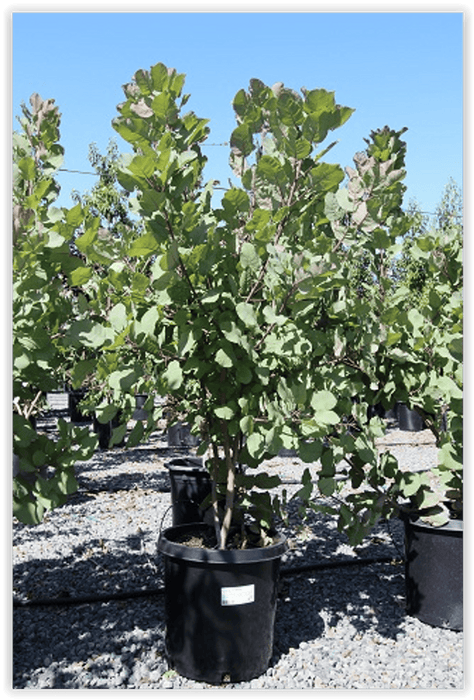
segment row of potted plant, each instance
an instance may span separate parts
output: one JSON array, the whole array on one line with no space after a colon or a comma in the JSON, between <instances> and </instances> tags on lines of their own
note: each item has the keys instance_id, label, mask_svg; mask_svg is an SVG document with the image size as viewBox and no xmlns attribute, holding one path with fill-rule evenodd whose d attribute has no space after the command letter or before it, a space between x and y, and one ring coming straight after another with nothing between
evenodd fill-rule
<instances>
[{"instance_id":1,"label":"row of potted plant","mask_svg":"<svg viewBox=\"0 0 474 700\"><path fill-rule=\"evenodd\" d=\"M87 379L95 388L91 406L102 423L123 412L114 440L123 439L134 393L145 388L150 394L171 397L174 408L191 427L210 481L210 522L173 527L160 535L159 547L166 561L167 645L170 662L182 674L212 682L249 679L265 671L271 657L279 561L286 545L276 527L286 508L277 494L278 476L255 469L284 449L295 450L304 464L298 496L306 509L320 509L319 497L325 496L352 544L360 542L379 519L405 515L442 530L462 521L462 237L457 224L429 231L413 240L412 255L427 269L421 302L413 306L413 280L394 278L395 263L411 221L402 209L405 173L403 132L384 127L370 134L365 152L356 154L353 168L343 169L324 160L336 142L326 146L330 133L343 125L354 110L337 104L333 93L322 89L295 91L279 83L271 87L254 78L232 101L237 123L230 137L230 163L236 179L216 206L212 182L202 183L206 160L202 148L209 132L207 121L183 109L190 97L183 92L185 76L159 63L147 71L141 69L124 89L125 98L112 125L133 151L123 157L116 177L128 194L141 228L123 226L114 236L103 231L86 206L55 212L41 232L28 222L28 236L57 267L44 283L63 284L75 312L61 317L53 348L75 347L80 358L72 363L71 374L77 386ZM389 409L397 401L417 410L435 435L439 460L429 473L407 471L389 451L379 454L376 441L384 432L384 422L369 409L378 404ZM161 414L150 402L148 423L137 422L127 440L131 446L149 435ZM355 494L341 501L335 472L342 462ZM43 498L40 476L28 496ZM24 424L15 444L26 454ZM459 626L459 610L442 624ZM41 460L22 457L27 468ZM440 429L442 413L448 430Z\"/></svg>"}]
</instances>

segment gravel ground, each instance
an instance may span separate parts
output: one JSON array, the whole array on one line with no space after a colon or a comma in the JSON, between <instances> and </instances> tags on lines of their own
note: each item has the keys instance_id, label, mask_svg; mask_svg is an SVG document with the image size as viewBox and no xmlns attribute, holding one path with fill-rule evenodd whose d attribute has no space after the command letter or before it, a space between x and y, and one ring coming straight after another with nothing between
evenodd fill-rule
<instances>
[{"instance_id":1,"label":"gravel ground","mask_svg":"<svg viewBox=\"0 0 474 700\"><path fill-rule=\"evenodd\" d=\"M27 603L13 608L13 689L192 689L217 688L181 677L168 667L165 659L164 626L163 568L155 547L160 529L171 524L169 476L164 462L179 453L169 448L164 434L155 433L147 444L132 450L117 449L97 451L89 462L76 465L80 489L64 506L47 515L41 525L30 527L13 522L13 592L16 601ZM403 530L399 522L383 523L356 549L337 531L334 517L315 513L301 530L295 526L296 503L286 533L290 546L282 561L283 570L307 563L346 562L344 566L281 576L277 610L273 656L267 672L251 682L216 686L221 689L463 689L463 633L428 626L405 613L403 551ZM383 441L404 463L427 467L435 460L435 450L427 432L407 433L389 428ZM302 463L295 457L278 457L267 464L289 482L301 475ZM103 596L103 600L44 605L45 599L74 599ZM358 558L391 559L385 562L357 565ZM299 486L290 483L286 487L290 496ZM63 408L56 396L56 412Z\"/></svg>"}]
</instances>

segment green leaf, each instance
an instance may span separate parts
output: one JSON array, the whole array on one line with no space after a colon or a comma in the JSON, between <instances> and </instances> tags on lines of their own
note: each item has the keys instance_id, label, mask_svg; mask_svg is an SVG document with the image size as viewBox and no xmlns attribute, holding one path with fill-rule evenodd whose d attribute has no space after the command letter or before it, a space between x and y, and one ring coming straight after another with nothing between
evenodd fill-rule
<instances>
[{"instance_id":1,"label":"green leaf","mask_svg":"<svg viewBox=\"0 0 474 700\"><path fill-rule=\"evenodd\" d=\"M222 200L223 208L228 208L236 213L245 213L249 211L250 201L247 192L239 188L232 188L226 192Z\"/></svg>"},{"instance_id":2,"label":"green leaf","mask_svg":"<svg viewBox=\"0 0 474 700\"><path fill-rule=\"evenodd\" d=\"M415 495L423 485L425 482L424 474L420 473L411 473L407 472L402 474L401 484L401 488L404 495L408 497Z\"/></svg>"},{"instance_id":3,"label":"green leaf","mask_svg":"<svg viewBox=\"0 0 474 700\"><path fill-rule=\"evenodd\" d=\"M60 491L64 494L71 494L76 492L78 487L78 483L73 473L67 470L63 470L60 475L58 484Z\"/></svg>"},{"instance_id":4,"label":"green leaf","mask_svg":"<svg viewBox=\"0 0 474 700\"><path fill-rule=\"evenodd\" d=\"M94 371L96 366L96 360L92 359L85 359L77 362L72 369L71 377L72 383L73 388L77 388L82 385L87 376L91 375Z\"/></svg>"},{"instance_id":5,"label":"green leaf","mask_svg":"<svg viewBox=\"0 0 474 700\"><path fill-rule=\"evenodd\" d=\"M99 224L100 224L100 220L97 216L96 220L95 218L90 225L88 225L83 235L79 236L75 241L75 244L80 251L87 254L91 246L97 241Z\"/></svg>"},{"instance_id":6,"label":"green leaf","mask_svg":"<svg viewBox=\"0 0 474 700\"><path fill-rule=\"evenodd\" d=\"M336 425L340 420L339 416L335 412L327 410L317 410L315 413L315 419L318 424L330 426L331 425Z\"/></svg>"},{"instance_id":7,"label":"green leaf","mask_svg":"<svg viewBox=\"0 0 474 700\"><path fill-rule=\"evenodd\" d=\"M147 257L159 251L160 245L153 234L149 231L141 236L132 243L127 252L130 257Z\"/></svg>"},{"instance_id":8,"label":"green leaf","mask_svg":"<svg viewBox=\"0 0 474 700\"><path fill-rule=\"evenodd\" d=\"M237 365L236 376L238 381L243 384L249 384L252 380L252 372L248 366L239 362Z\"/></svg>"},{"instance_id":9,"label":"green leaf","mask_svg":"<svg viewBox=\"0 0 474 700\"><path fill-rule=\"evenodd\" d=\"M402 332L389 330L387 334L387 337L385 343L387 347L389 347L396 344L401 339L403 335Z\"/></svg>"},{"instance_id":10,"label":"green leaf","mask_svg":"<svg viewBox=\"0 0 474 700\"><path fill-rule=\"evenodd\" d=\"M255 272L259 270L261 263L260 257L256 251L254 246L249 242L244 242L242 246L240 257L240 261L244 269L248 268Z\"/></svg>"},{"instance_id":11,"label":"green leaf","mask_svg":"<svg viewBox=\"0 0 474 700\"><path fill-rule=\"evenodd\" d=\"M335 395L329 391L323 390L314 393L311 399L311 405L317 412L322 411L329 410L335 407L337 400Z\"/></svg>"},{"instance_id":12,"label":"green leaf","mask_svg":"<svg viewBox=\"0 0 474 700\"><path fill-rule=\"evenodd\" d=\"M154 97L152 104L153 111L157 117L163 121L166 121L171 114L173 113L173 109L176 109L173 101L170 95L163 92Z\"/></svg>"},{"instance_id":13,"label":"green leaf","mask_svg":"<svg viewBox=\"0 0 474 700\"><path fill-rule=\"evenodd\" d=\"M317 462L320 458L322 453L322 445L320 441L300 441L298 448L298 455L304 462L309 463Z\"/></svg>"},{"instance_id":14,"label":"green leaf","mask_svg":"<svg viewBox=\"0 0 474 700\"><path fill-rule=\"evenodd\" d=\"M149 216L155 212L161 209L166 199L166 196L164 192L158 192L152 189L148 189L143 191L141 196L139 200L140 207L145 214Z\"/></svg>"},{"instance_id":15,"label":"green leaf","mask_svg":"<svg viewBox=\"0 0 474 700\"><path fill-rule=\"evenodd\" d=\"M132 448L139 444L144 434L144 426L142 421L137 421L134 426L129 435L127 441L127 448Z\"/></svg>"},{"instance_id":16,"label":"green leaf","mask_svg":"<svg viewBox=\"0 0 474 700\"><path fill-rule=\"evenodd\" d=\"M232 419L235 414L235 408L231 405L224 406L219 406L214 409L214 414L219 418L227 421Z\"/></svg>"},{"instance_id":17,"label":"green leaf","mask_svg":"<svg viewBox=\"0 0 474 700\"><path fill-rule=\"evenodd\" d=\"M331 496L336 489L336 482L334 478L328 477L320 477L317 482L318 488L321 494L325 496Z\"/></svg>"},{"instance_id":18,"label":"green leaf","mask_svg":"<svg viewBox=\"0 0 474 700\"><path fill-rule=\"evenodd\" d=\"M151 76L153 83L153 87L155 91L159 92L163 90L166 84L168 77L168 69L164 64L160 62L153 66L150 71Z\"/></svg>"},{"instance_id":19,"label":"green leaf","mask_svg":"<svg viewBox=\"0 0 474 700\"><path fill-rule=\"evenodd\" d=\"M373 230L371 234L373 247L377 249L384 250L390 246L391 240L390 236L387 232L380 228L376 228L378 229Z\"/></svg>"},{"instance_id":20,"label":"green leaf","mask_svg":"<svg viewBox=\"0 0 474 700\"><path fill-rule=\"evenodd\" d=\"M65 237L56 231L50 230L48 233L48 239L47 246L50 248L60 248L64 245L66 241Z\"/></svg>"},{"instance_id":21,"label":"green leaf","mask_svg":"<svg viewBox=\"0 0 474 700\"><path fill-rule=\"evenodd\" d=\"M343 187L338 189L335 196L336 196L337 202L341 208L345 211L350 212L354 212L358 206L354 202L349 196L348 188Z\"/></svg>"},{"instance_id":22,"label":"green leaf","mask_svg":"<svg viewBox=\"0 0 474 700\"><path fill-rule=\"evenodd\" d=\"M239 302L236 306L236 311L239 317L246 327L252 328L253 327L258 326L258 322L253 305L245 302Z\"/></svg>"},{"instance_id":23,"label":"green leaf","mask_svg":"<svg viewBox=\"0 0 474 700\"><path fill-rule=\"evenodd\" d=\"M253 458L258 458L262 456L265 450L265 440L264 436L258 433L254 433L249 435L247 439L246 446L249 453Z\"/></svg>"},{"instance_id":24,"label":"green leaf","mask_svg":"<svg viewBox=\"0 0 474 700\"><path fill-rule=\"evenodd\" d=\"M233 367L235 358L232 353L225 349L221 347L218 351L215 358L217 363L223 367L228 368Z\"/></svg>"},{"instance_id":25,"label":"green leaf","mask_svg":"<svg viewBox=\"0 0 474 700\"><path fill-rule=\"evenodd\" d=\"M318 115L324 112L333 110L335 106L335 91L328 91L322 88L318 89L314 89L306 92L304 102L304 107L306 111L315 115Z\"/></svg>"},{"instance_id":26,"label":"green leaf","mask_svg":"<svg viewBox=\"0 0 474 700\"><path fill-rule=\"evenodd\" d=\"M111 446L120 444L124 438L126 434L127 430L127 425L123 424L113 429L110 441Z\"/></svg>"},{"instance_id":27,"label":"green leaf","mask_svg":"<svg viewBox=\"0 0 474 700\"><path fill-rule=\"evenodd\" d=\"M179 389L182 384L183 380L183 375L181 367L178 361L174 360L170 362L170 363L163 374L163 378L170 390L174 390Z\"/></svg>"},{"instance_id":28,"label":"green leaf","mask_svg":"<svg viewBox=\"0 0 474 700\"><path fill-rule=\"evenodd\" d=\"M249 102L249 99L245 90L241 88L236 94L233 101L233 107L236 113L240 116L244 116L246 110Z\"/></svg>"},{"instance_id":29,"label":"green leaf","mask_svg":"<svg viewBox=\"0 0 474 700\"><path fill-rule=\"evenodd\" d=\"M88 267L81 266L71 271L69 275L69 279L71 286L75 286L80 287L87 283L90 279L92 275L92 270Z\"/></svg>"},{"instance_id":30,"label":"green leaf","mask_svg":"<svg viewBox=\"0 0 474 700\"><path fill-rule=\"evenodd\" d=\"M34 525L39 524L42 520L44 515L45 509L41 503L37 501L32 502L31 500L26 501L14 496L13 505L13 515L21 522L28 525Z\"/></svg>"},{"instance_id":31,"label":"green leaf","mask_svg":"<svg viewBox=\"0 0 474 700\"><path fill-rule=\"evenodd\" d=\"M128 169L135 175L141 178L145 179L149 178L154 174L155 168L155 162L153 158L149 156L136 155L133 159L128 165Z\"/></svg>"},{"instance_id":32,"label":"green leaf","mask_svg":"<svg viewBox=\"0 0 474 700\"><path fill-rule=\"evenodd\" d=\"M134 79L140 90L142 94L147 95L151 94L152 90L152 86L150 78L150 74L146 71L142 69L140 69L134 73Z\"/></svg>"},{"instance_id":33,"label":"green leaf","mask_svg":"<svg viewBox=\"0 0 474 700\"><path fill-rule=\"evenodd\" d=\"M241 431L246 435L247 435L253 432L254 422L253 418L250 416L244 416L240 421L239 423ZM239 403L240 405L240 400Z\"/></svg>"},{"instance_id":34,"label":"green leaf","mask_svg":"<svg viewBox=\"0 0 474 700\"><path fill-rule=\"evenodd\" d=\"M22 175L25 180L35 180L36 171L35 162L33 158L29 157L25 157L18 162L18 167Z\"/></svg>"},{"instance_id":35,"label":"green leaf","mask_svg":"<svg viewBox=\"0 0 474 700\"><path fill-rule=\"evenodd\" d=\"M261 472L250 477L252 480L255 487L263 490L267 490L271 489L276 488L281 485L281 478L277 475L270 475L265 472Z\"/></svg>"},{"instance_id":36,"label":"green leaf","mask_svg":"<svg viewBox=\"0 0 474 700\"><path fill-rule=\"evenodd\" d=\"M295 495L299 498L306 502L308 501L312 493L313 489L311 474L308 468L305 468L302 476L301 481L303 485L298 491Z\"/></svg>"},{"instance_id":37,"label":"green leaf","mask_svg":"<svg viewBox=\"0 0 474 700\"><path fill-rule=\"evenodd\" d=\"M83 220L83 213L81 205L77 203L77 205L73 207L66 212L66 220L67 224L73 228L77 228L82 224Z\"/></svg>"},{"instance_id":38,"label":"green leaf","mask_svg":"<svg viewBox=\"0 0 474 700\"><path fill-rule=\"evenodd\" d=\"M272 156L264 155L259 159L257 166L257 176L275 185L284 185L288 182L288 178L281 161L277 158Z\"/></svg>"},{"instance_id":39,"label":"green leaf","mask_svg":"<svg viewBox=\"0 0 474 700\"><path fill-rule=\"evenodd\" d=\"M131 369L126 369L122 370L118 370L114 371L109 375L108 379L108 383L111 388L116 390L120 392L127 392L134 385L138 378L135 371Z\"/></svg>"},{"instance_id":40,"label":"green leaf","mask_svg":"<svg viewBox=\"0 0 474 700\"><path fill-rule=\"evenodd\" d=\"M236 149L242 157L248 156L254 149L251 128L246 124L242 124L232 131L230 142L231 147Z\"/></svg>"},{"instance_id":41,"label":"green leaf","mask_svg":"<svg viewBox=\"0 0 474 700\"><path fill-rule=\"evenodd\" d=\"M279 94L277 107L282 123L288 126L298 125L302 123L304 118L302 99L291 90L283 89Z\"/></svg>"},{"instance_id":42,"label":"green leaf","mask_svg":"<svg viewBox=\"0 0 474 700\"><path fill-rule=\"evenodd\" d=\"M310 142L303 138L298 138L295 143L295 156L298 160L302 160L306 158L310 155L312 150L312 146Z\"/></svg>"},{"instance_id":43,"label":"green leaf","mask_svg":"<svg viewBox=\"0 0 474 700\"><path fill-rule=\"evenodd\" d=\"M99 423L104 424L108 423L116 416L117 412L117 407L113 405L105 405L101 406L97 406L95 409L95 414L97 419ZM115 385L120 389L120 385L119 382Z\"/></svg>"},{"instance_id":44,"label":"green leaf","mask_svg":"<svg viewBox=\"0 0 474 700\"><path fill-rule=\"evenodd\" d=\"M113 340L114 334L112 330L104 327L100 323L95 323L88 319L83 319L78 321L73 322L67 332L66 335L76 347L80 347L81 344L87 347L96 348L100 347L105 344L108 340Z\"/></svg>"},{"instance_id":45,"label":"green leaf","mask_svg":"<svg viewBox=\"0 0 474 700\"><path fill-rule=\"evenodd\" d=\"M111 310L109 314L109 321L115 331L121 331L126 327L127 323L127 311L125 305L122 303L117 303Z\"/></svg>"}]
</instances>

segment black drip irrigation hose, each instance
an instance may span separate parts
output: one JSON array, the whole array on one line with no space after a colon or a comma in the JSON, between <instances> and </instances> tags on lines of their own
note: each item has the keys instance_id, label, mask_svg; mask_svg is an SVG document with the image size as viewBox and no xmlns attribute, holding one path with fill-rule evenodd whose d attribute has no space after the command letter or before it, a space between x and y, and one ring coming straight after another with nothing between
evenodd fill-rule
<instances>
[{"instance_id":1,"label":"black drip irrigation hose","mask_svg":"<svg viewBox=\"0 0 474 700\"><path fill-rule=\"evenodd\" d=\"M46 606L77 605L116 601L146 597L164 594L165 587L155 588L140 590L72 597L35 599L23 601L13 598L13 607L20 608ZM296 566L282 567L280 570L280 577L289 577L312 571L319 571L323 570L354 566L364 566L374 564L390 563L397 564L402 563L393 557L387 556L378 558L362 558L354 560L350 559L320 563L306 564Z\"/></svg>"}]
</instances>

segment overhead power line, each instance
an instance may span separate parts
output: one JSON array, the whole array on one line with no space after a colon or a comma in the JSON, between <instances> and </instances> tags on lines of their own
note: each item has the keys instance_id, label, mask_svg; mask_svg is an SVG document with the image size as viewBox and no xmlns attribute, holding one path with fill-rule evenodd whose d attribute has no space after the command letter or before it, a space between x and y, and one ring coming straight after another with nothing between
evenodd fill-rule
<instances>
[{"instance_id":1,"label":"overhead power line","mask_svg":"<svg viewBox=\"0 0 474 700\"><path fill-rule=\"evenodd\" d=\"M88 172L76 170L73 170L62 168L57 169L62 172L75 173L75 174L92 175L97 175L97 173L93 172Z\"/></svg>"},{"instance_id":2,"label":"overhead power line","mask_svg":"<svg viewBox=\"0 0 474 700\"><path fill-rule=\"evenodd\" d=\"M98 174L94 172L83 171L71 169L59 168L58 171L63 172L78 174L93 176L98 176ZM435 216L437 212L430 212L422 211L418 213L425 215ZM209 146L225 146L230 145L226 142L219 144L202 144ZM462 218L462 215L454 215L454 218ZM218 189L223 189L221 188L215 188Z\"/></svg>"}]
</instances>

